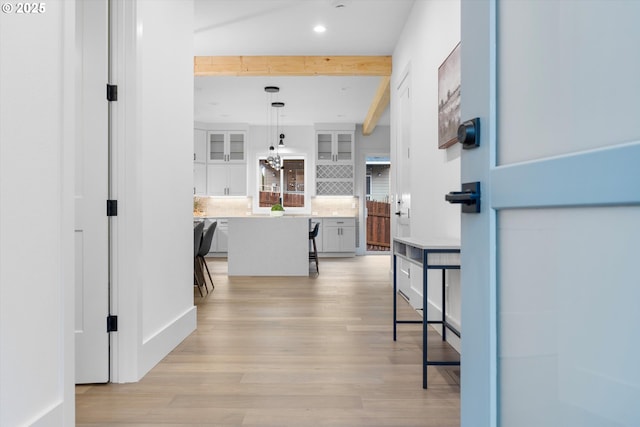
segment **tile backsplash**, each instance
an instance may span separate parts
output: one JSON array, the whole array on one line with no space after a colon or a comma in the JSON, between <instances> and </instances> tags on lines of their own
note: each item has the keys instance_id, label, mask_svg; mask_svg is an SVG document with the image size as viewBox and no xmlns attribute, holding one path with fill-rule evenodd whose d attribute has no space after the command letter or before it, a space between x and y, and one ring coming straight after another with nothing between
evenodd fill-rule
<instances>
[{"instance_id":1,"label":"tile backsplash","mask_svg":"<svg viewBox=\"0 0 640 427\"><path fill-rule=\"evenodd\" d=\"M232 217L252 215L253 201L252 197L204 197L194 196L194 216L211 217ZM332 196L311 197L311 208L309 214L313 216L328 217L332 216L351 217L357 217L359 212L359 197Z\"/></svg>"},{"instance_id":2,"label":"tile backsplash","mask_svg":"<svg viewBox=\"0 0 640 427\"><path fill-rule=\"evenodd\" d=\"M194 196L194 216L217 217L234 217L251 215L253 202L251 197L242 197L238 198L234 197L202 197Z\"/></svg>"},{"instance_id":3,"label":"tile backsplash","mask_svg":"<svg viewBox=\"0 0 640 427\"><path fill-rule=\"evenodd\" d=\"M332 216L353 217L357 217L359 212L359 197L329 196L311 197L311 215L316 216L327 217Z\"/></svg>"}]
</instances>

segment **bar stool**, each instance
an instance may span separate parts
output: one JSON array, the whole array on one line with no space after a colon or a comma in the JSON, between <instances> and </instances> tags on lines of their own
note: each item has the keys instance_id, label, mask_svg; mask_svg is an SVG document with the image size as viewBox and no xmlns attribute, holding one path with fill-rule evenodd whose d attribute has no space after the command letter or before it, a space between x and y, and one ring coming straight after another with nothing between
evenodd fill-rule
<instances>
[{"instance_id":1,"label":"bar stool","mask_svg":"<svg viewBox=\"0 0 640 427\"><path fill-rule=\"evenodd\" d=\"M204 280L204 271L202 271L202 266L205 267L211 283L212 285L212 291L215 287L208 266L205 259L205 255L209 253L211 246L213 238L217 225L217 220L210 225L204 233L201 242L200 246L197 253L196 258L199 261L205 288L208 294L208 289L206 284L206 280Z\"/></svg>"},{"instance_id":2,"label":"bar stool","mask_svg":"<svg viewBox=\"0 0 640 427\"><path fill-rule=\"evenodd\" d=\"M198 287L199 292L201 296L204 296L201 289L203 279L201 267L198 264L198 252L200 248L202 239L204 226L204 222L199 222L194 225L194 286Z\"/></svg>"},{"instance_id":3,"label":"bar stool","mask_svg":"<svg viewBox=\"0 0 640 427\"><path fill-rule=\"evenodd\" d=\"M319 229L319 223L316 223L312 231L309 232L309 238L312 242L313 249L314 250L309 252L309 260L311 261L315 261L317 274L318 273L319 275L318 256L317 247L315 238L317 237Z\"/></svg>"}]
</instances>

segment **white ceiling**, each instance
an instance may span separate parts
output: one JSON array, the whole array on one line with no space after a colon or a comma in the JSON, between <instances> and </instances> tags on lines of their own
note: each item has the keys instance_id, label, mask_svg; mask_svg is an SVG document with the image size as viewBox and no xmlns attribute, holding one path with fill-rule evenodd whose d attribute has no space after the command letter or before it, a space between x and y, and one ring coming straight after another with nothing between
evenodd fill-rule
<instances>
[{"instance_id":1,"label":"white ceiling","mask_svg":"<svg viewBox=\"0 0 640 427\"><path fill-rule=\"evenodd\" d=\"M353 55L391 55L415 0L195 0L195 54L199 56L272 55L313 55L330 56ZM280 111L280 125L296 125L318 123L363 123L380 81L379 77L317 77L195 77L195 120L205 122L269 124L268 106L271 100L285 102L285 107ZM280 87L280 92L269 97L262 89L270 84ZM328 30L322 34L313 33L313 26L323 24ZM389 124L388 110L380 120L379 124Z\"/></svg>"}]
</instances>

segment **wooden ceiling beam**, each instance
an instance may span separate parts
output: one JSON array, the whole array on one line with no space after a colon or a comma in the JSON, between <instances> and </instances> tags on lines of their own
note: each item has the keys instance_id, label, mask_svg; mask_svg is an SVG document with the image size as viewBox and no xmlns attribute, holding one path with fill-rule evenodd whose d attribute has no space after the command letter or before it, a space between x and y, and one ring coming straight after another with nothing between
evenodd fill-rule
<instances>
[{"instance_id":1,"label":"wooden ceiling beam","mask_svg":"<svg viewBox=\"0 0 640 427\"><path fill-rule=\"evenodd\" d=\"M390 76L392 67L391 56L195 56L194 61L194 75L199 76L313 76L317 75L332 76Z\"/></svg>"},{"instance_id":2,"label":"wooden ceiling beam","mask_svg":"<svg viewBox=\"0 0 640 427\"><path fill-rule=\"evenodd\" d=\"M363 135L370 135L374 130L380 118L390 103L390 76L384 76L382 78L375 95L364 122L362 131Z\"/></svg>"}]
</instances>

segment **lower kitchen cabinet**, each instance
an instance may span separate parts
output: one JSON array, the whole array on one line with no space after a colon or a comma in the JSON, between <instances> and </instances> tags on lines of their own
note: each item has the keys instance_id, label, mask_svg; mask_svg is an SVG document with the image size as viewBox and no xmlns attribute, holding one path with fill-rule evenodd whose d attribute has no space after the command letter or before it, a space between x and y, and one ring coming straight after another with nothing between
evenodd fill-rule
<instances>
[{"instance_id":1,"label":"lower kitchen cabinet","mask_svg":"<svg viewBox=\"0 0 640 427\"><path fill-rule=\"evenodd\" d=\"M216 232L217 236L216 241L216 252L226 254L228 251L228 219L219 219L217 228Z\"/></svg>"},{"instance_id":2,"label":"lower kitchen cabinet","mask_svg":"<svg viewBox=\"0 0 640 427\"><path fill-rule=\"evenodd\" d=\"M355 253L356 245L356 230L354 218L323 218L322 233L323 238L322 247L322 252L327 253Z\"/></svg>"},{"instance_id":3,"label":"lower kitchen cabinet","mask_svg":"<svg viewBox=\"0 0 640 427\"><path fill-rule=\"evenodd\" d=\"M317 247L320 254L325 256L346 257L355 255L356 247L356 225L355 218L350 217L346 218L312 218L310 222L310 231L316 223L320 223L318 236L316 240ZM226 257L228 250L228 218L205 218L205 228L207 228L216 220L217 224L210 250L207 256L212 257Z\"/></svg>"},{"instance_id":4,"label":"lower kitchen cabinet","mask_svg":"<svg viewBox=\"0 0 640 427\"><path fill-rule=\"evenodd\" d=\"M215 221L217 221L216 231L215 231L209 253L206 255L211 257L216 256L226 256L228 249L228 218L221 219L207 218L205 221L205 228L207 228Z\"/></svg>"}]
</instances>

